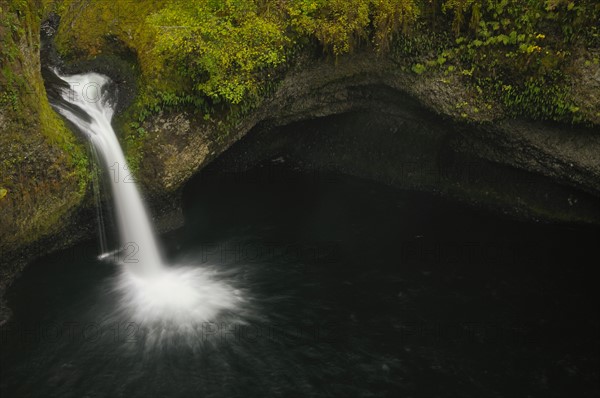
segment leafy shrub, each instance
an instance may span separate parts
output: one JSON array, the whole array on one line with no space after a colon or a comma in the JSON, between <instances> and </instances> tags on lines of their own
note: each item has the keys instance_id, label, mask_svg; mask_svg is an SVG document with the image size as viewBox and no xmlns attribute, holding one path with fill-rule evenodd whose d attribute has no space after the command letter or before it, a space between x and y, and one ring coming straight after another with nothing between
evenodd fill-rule
<instances>
[{"instance_id":1,"label":"leafy shrub","mask_svg":"<svg viewBox=\"0 0 600 398\"><path fill-rule=\"evenodd\" d=\"M213 99L224 99L234 104L241 102L246 95L254 95L258 92L260 77L267 71L280 65L286 61L286 51L289 41L280 22L267 11L259 7L254 0L235 0L217 1L206 0L197 2L179 1L173 3L149 17L148 22L156 31L156 45L155 49L167 65L175 67L180 75L190 78L194 85L193 89Z\"/></svg>"}]
</instances>

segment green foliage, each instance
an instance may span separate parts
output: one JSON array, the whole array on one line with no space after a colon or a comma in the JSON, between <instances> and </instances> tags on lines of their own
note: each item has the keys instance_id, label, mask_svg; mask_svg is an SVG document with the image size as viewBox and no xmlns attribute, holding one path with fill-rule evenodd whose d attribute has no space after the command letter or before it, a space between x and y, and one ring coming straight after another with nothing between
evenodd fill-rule
<instances>
[{"instance_id":1,"label":"green foliage","mask_svg":"<svg viewBox=\"0 0 600 398\"><path fill-rule=\"evenodd\" d=\"M592 0L571 1L565 0L527 1L507 0L447 0L442 3L442 11L450 17L449 30L455 37L454 43L447 44L432 56L425 51L417 52L422 56L426 54L428 60L420 59L426 67L442 67L446 75L457 69L485 101L501 101L510 115L523 115L536 118L575 122L581 119L577 106L570 99L569 87L571 86L569 68L573 61L572 50L578 46L597 45L597 22L600 17L600 4Z\"/></svg>"},{"instance_id":2,"label":"green foliage","mask_svg":"<svg viewBox=\"0 0 600 398\"><path fill-rule=\"evenodd\" d=\"M111 48L108 38L116 38L126 46L134 49L140 64L141 81L134 119L141 123L150 114L177 108L195 109L210 120L213 115L253 108L273 88L299 47L318 43L325 53L336 58L352 52L368 49L381 56L389 53L403 70L425 75L441 73L446 82L452 74L465 82L484 103L502 103L510 111L519 105L527 116L572 122L580 117L568 100L569 71L574 59L574 48L597 48L600 44L600 3L595 0L445 0L428 1L406 0L216 0L184 1L148 0L81 3L77 0L57 0L59 9L66 12L58 38L59 47L92 57ZM2 102L12 107L12 99L4 95ZM497 87L512 86L510 94ZM548 98L550 92L563 94ZM543 85L545 90L536 90L537 85Z\"/></svg>"},{"instance_id":3,"label":"green foliage","mask_svg":"<svg viewBox=\"0 0 600 398\"><path fill-rule=\"evenodd\" d=\"M372 43L379 52L387 51L393 39L401 32L408 32L411 25L417 18L419 11L413 0L313 0L293 0L283 3L272 0L231 0L225 1L203 0L191 3L181 0L162 5L143 20L145 43L153 43L145 53L142 68L149 83L143 95L145 105L139 109L138 121L143 121L147 115L169 109L184 107L193 108L206 114L213 114L222 104L236 110L231 105L240 105L242 110L251 107L243 103L255 103L267 92L271 91L280 69L285 67L296 45L311 37L319 41L325 50L337 56L355 50L361 43Z\"/></svg>"},{"instance_id":4,"label":"green foliage","mask_svg":"<svg viewBox=\"0 0 600 398\"><path fill-rule=\"evenodd\" d=\"M412 0L373 0L373 26L374 28L373 41L376 47L380 51L388 51L390 47L392 40L396 38L399 32L407 35L416 21L420 11L416 3Z\"/></svg>"},{"instance_id":5,"label":"green foliage","mask_svg":"<svg viewBox=\"0 0 600 398\"><path fill-rule=\"evenodd\" d=\"M482 0L448 0L443 3L442 9L446 12L450 11L453 15L452 28L453 33L457 36L460 34L461 29L465 23L466 15L470 11L472 15L470 22L470 25L472 29L476 30L479 24Z\"/></svg>"},{"instance_id":6,"label":"green foliage","mask_svg":"<svg viewBox=\"0 0 600 398\"><path fill-rule=\"evenodd\" d=\"M62 147L66 152L70 154L70 165L74 170L73 175L78 179L78 193L83 196L84 195L91 178L89 171L90 164L87 156L82 147L72 142L68 142Z\"/></svg>"},{"instance_id":7,"label":"green foliage","mask_svg":"<svg viewBox=\"0 0 600 398\"><path fill-rule=\"evenodd\" d=\"M347 1L343 0L318 0L314 1L308 0L291 0L287 6L287 11L290 15L292 28L296 30L297 34L313 36L321 42L323 46L337 56L352 51L360 42L368 39L367 28L370 22L369 13L370 0Z\"/></svg>"},{"instance_id":8,"label":"green foliage","mask_svg":"<svg viewBox=\"0 0 600 398\"><path fill-rule=\"evenodd\" d=\"M418 64L413 65L411 69L414 73L419 74L419 75L425 72L427 68L426 67L426 66L420 63L416 63Z\"/></svg>"},{"instance_id":9,"label":"green foliage","mask_svg":"<svg viewBox=\"0 0 600 398\"><path fill-rule=\"evenodd\" d=\"M379 51L388 51L391 42L399 32L407 33L419 14L419 9L414 0L292 0L287 3L286 10L290 18L290 25L298 35L314 36L324 47L328 51L337 56L351 52L362 43L372 42Z\"/></svg>"},{"instance_id":10,"label":"green foliage","mask_svg":"<svg viewBox=\"0 0 600 398\"><path fill-rule=\"evenodd\" d=\"M190 78L193 84L193 90L215 100L223 99L234 104L240 103L246 95L257 95L262 75L268 75L268 71L286 62L286 49L290 39L285 35L284 28L278 20L266 10L259 7L255 1L247 0L210 1L206 0L193 3L186 1L175 2L149 17L148 22L156 31L157 40L155 49L167 65L173 65L181 76ZM162 99L176 101L175 97Z\"/></svg>"},{"instance_id":11,"label":"green foliage","mask_svg":"<svg viewBox=\"0 0 600 398\"><path fill-rule=\"evenodd\" d=\"M19 110L18 103L18 99L17 94L14 89L11 87L0 93L0 107L5 108L11 110L15 112Z\"/></svg>"},{"instance_id":12,"label":"green foliage","mask_svg":"<svg viewBox=\"0 0 600 398\"><path fill-rule=\"evenodd\" d=\"M0 4L0 107L16 113L19 109L19 99L17 94L23 90L24 79L19 76L11 65L17 62L22 62L22 55L19 50L18 39L24 36L25 31L21 23L19 23L19 17L26 9L22 1Z\"/></svg>"},{"instance_id":13,"label":"green foliage","mask_svg":"<svg viewBox=\"0 0 600 398\"><path fill-rule=\"evenodd\" d=\"M564 120L562 119L577 121L579 120L578 107L573 103L569 91L563 86L547 80L546 76L537 78L530 78L519 86L503 85L500 88L496 82L496 88L501 99L511 115L516 116L526 116L536 118L548 118L558 120Z\"/></svg>"}]
</instances>

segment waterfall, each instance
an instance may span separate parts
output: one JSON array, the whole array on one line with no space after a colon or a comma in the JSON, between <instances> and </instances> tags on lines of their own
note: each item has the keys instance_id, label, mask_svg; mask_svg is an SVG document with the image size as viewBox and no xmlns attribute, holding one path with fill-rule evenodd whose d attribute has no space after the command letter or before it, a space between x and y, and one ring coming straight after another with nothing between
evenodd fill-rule
<instances>
[{"instance_id":1,"label":"waterfall","mask_svg":"<svg viewBox=\"0 0 600 398\"><path fill-rule=\"evenodd\" d=\"M111 124L113 109L106 88L110 81L107 77L93 73L65 76L55 72L60 81L53 78L55 85L49 93L52 106L86 135L101 165L109 176L121 246L116 257L109 253L102 254L123 266L113 289L120 297L120 307L118 311L126 314L127 320L149 328L146 338L154 343L159 343L174 336L195 336L205 323L212 320L223 311L230 313L245 302L239 291L222 282L217 268L208 266L170 266L164 263L145 207L135 182L127 166L126 160ZM99 219L101 240L103 233L103 222ZM193 338L185 341L194 342Z\"/></svg>"},{"instance_id":2,"label":"waterfall","mask_svg":"<svg viewBox=\"0 0 600 398\"><path fill-rule=\"evenodd\" d=\"M104 88L109 81L107 77L93 73L65 77L58 75L70 88L62 90L62 99L66 102L54 102L54 107L85 134L100 157L105 169L110 172L110 181L121 245L117 255L119 260L131 271L139 275L159 272L162 266L162 260L149 218L134 180L129 169L124 155L111 124L113 109Z\"/></svg>"}]
</instances>

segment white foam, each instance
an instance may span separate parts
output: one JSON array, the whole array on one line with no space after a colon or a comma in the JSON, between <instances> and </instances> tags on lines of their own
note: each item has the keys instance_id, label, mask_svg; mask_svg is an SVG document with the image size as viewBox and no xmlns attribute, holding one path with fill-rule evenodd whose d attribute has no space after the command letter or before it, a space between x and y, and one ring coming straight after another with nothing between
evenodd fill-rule
<instances>
[{"instance_id":1,"label":"white foam","mask_svg":"<svg viewBox=\"0 0 600 398\"><path fill-rule=\"evenodd\" d=\"M115 288L121 296L120 303L122 309L129 313L132 321L149 327L171 323L183 330L192 329L205 322L213 320L221 311L233 311L242 300L237 291L231 287L215 278L216 272L205 268L189 267L170 267L153 276L140 276L125 269L120 275Z\"/></svg>"}]
</instances>

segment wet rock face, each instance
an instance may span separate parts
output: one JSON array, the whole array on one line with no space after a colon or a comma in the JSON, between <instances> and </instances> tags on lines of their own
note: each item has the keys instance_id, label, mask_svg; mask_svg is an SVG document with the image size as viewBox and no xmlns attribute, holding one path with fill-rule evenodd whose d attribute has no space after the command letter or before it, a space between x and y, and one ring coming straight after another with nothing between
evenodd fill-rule
<instances>
[{"instance_id":1,"label":"wet rock face","mask_svg":"<svg viewBox=\"0 0 600 398\"><path fill-rule=\"evenodd\" d=\"M512 120L499 122L495 124L474 129L463 129L461 136L462 140L454 142L455 148L459 151L469 151L489 160L549 177L558 183L567 185L596 196L600 196L600 135L597 130L593 129L576 128L539 123Z\"/></svg>"},{"instance_id":2,"label":"wet rock face","mask_svg":"<svg viewBox=\"0 0 600 398\"><path fill-rule=\"evenodd\" d=\"M211 173L227 173L244 172L258 165L264 168L270 162L285 162L294 168L299 168L318 175L322 172L337 172L377 181L400 188L431 192L477 206L483 207L522 219L590 223L600 223L600 202L598 196L578 188L574 180L571 185L558 183L556 178L545 175L535 167L517 167L518 157L500 146L493 148L499 162L486 157L468 134L476 135L477 131L470 127L452 125L427 112L415 112L410 119L402 112L395 113L382 112L380 108L372 108L316 119L302 121L279 127L262 124L258 126L207 167ZM539 154L539 149L532 149L532 153ZM531 164L538 165L533 157Z\"/></svg>"},{"instance_id":3,"label":"wet rock face","mask_svg":"<svg viewBox=\"0 0 600 398\"><path fill-rule=\"evenodd\" d=\"M41 23L40 34L41 32L42 41L45 39L50 39L54 37L57 32L60 22L60 16L55 13L49 13L48 17Z\"/></svg>"},{"instance_id":4,"label":"wet rock face","mask_svg":"<svg viewBox=\"0 0 600 398\"><path fill-rule=\"evenodd\" d=\"M580 112L589 120L597 125L600 125L600 65L597 61L600 57L600 49L588 49L589 53L587 57L583 56L579 57L574 63L573 68L573 75L571 89L573 94L577 99L580 106ZM592 61L596 58L596 62Z\"/></svg>"},{"instance_id":5,"label":"wet rock face","mask_svg":"<svg viewBox=\"0 0 600 398\"><path fill-rule=\"evenodd\" d=\"M498 115L481 113L478 125L454 121L455 104L464 94L445 83L421 81L400 72L391 65L354 56L336 63L316 62L291 70L274 95L257 110L243 120L224 137L219 135L214 127L189 114L162 114L148 122L147 129L152 134L147 144L142 179L156 198L165 192L178 192L189 178L212 161L225 169L233 167L243 169L286 152L291 160L309 168L326 168L406 188L438 192L476 205L489 207L522 218L571 222L600 223L597 199L600 195L600 135L596 130L515 120L495 120ZM234 144L232 150L220 155Z\"/></svg>"},{"instance_id":6,"label":"wet rock face","mask_svg":"<svg viewBox=\"0 0 600 398\"><path fill-rule=\"evenodd\" d=\"M146 158L152 162L144 162L144 166L141 171L144 181L158 193L162 191L171 192L177 189L181 184L192 176L201 166L205 162L209 152L210 139L207 135L207 131L201 127L192 115L182 113L165 117L161 115L146 125L149 136L146 148L152 148L151 153Z\"/></svg>"}]
</instances>

